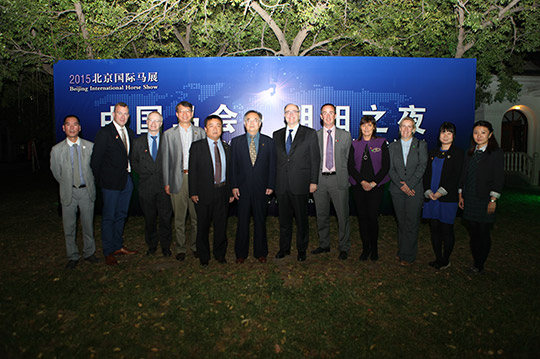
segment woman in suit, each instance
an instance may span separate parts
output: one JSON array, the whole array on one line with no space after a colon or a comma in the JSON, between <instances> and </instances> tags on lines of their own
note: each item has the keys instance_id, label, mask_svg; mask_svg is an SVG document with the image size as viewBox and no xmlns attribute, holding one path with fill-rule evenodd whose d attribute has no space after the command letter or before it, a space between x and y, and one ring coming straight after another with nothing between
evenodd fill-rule
<instances>
[{"instance_id":1,"label":"woman in suit","mask_svg":"<svg viewBox=\"0 0 540 359\"><path fill-rule=\"evenodd\" d=\"M486 121L479 121L474 124L471 145L465 159L465 163L460 182L459 207L464 210L463 217L467 222L470 238L470 245L474 263L470 270L474 273L483 273L484 265L491 247L490 229L495 220L496 203L500 196L504 182L504 155L495 138L492 125Z\"/></svg>"},{"instance_id":2,"label":"woman in suit","mask_svg":"<svg viewBox=\"0 0 540 359\"><path fill-rule=\"evenodd\" d=\"M360 232L363 248L360 260L364 261L369 258L373 261L378 260L378 238L379 232L378 215L384 192L384 184L389 181L388 172L390 164L387 139L375 136L376 130L376 122L373 116L362 116L360 124L360 138L353 142L350 151L348 161L349 181L352 185L353 195L355 201Z\"/></svg>"},{"instance_id":3,"label":"woman in suit","mask_svg":"<svg viewBox=\"0 0 540 359\"><path fill-rule=\"evenodd\" d=\"M436 259L428 264L436 269L447 269L450 265L449 258L453 250L455 241L453 225L456 216L458 205L458 186L463 165L464 152L453 144L456 133L456 128L454 124L449 122L443 122L439 130L439 146L430 151L426 171L423 178L424 187L426 191L424 193L425 201L423 211L423 218L429 219L432 246L435 253Z\"/></svg>"},{"instance_id":4,"label":"woman in suit","mask_svg":"<svg viewBox=\"0 0 540 359\"><path fill-rule=\"evenodd\" d=\"M413 263L416 258L418 243L417 239L418 235L423 197L423 186L422 179L427 163L427 146L425 141L420 141L413 136L416 130L416 123L411 117L404 117L399 124L400 139L389 145L390 163L389 176L391 180L389 190L391 195L398 227L398 247L397 258L401 266L408 266Z\"/></svg>"}]
</instances>

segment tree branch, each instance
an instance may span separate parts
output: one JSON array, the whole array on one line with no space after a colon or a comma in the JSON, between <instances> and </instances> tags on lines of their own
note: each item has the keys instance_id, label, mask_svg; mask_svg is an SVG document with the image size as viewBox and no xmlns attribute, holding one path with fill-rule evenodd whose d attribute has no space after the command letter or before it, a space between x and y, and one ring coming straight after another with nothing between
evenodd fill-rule
<instances>
[{"instance_id":1,"label":"tree branch","mask_svg":"<svg viewBox=\"0 0 540 359\"><path fill-rule=\"evenodd\" d=\"M82 10L82 7L80 1L76 1L75 3L74 1L75 10L78 19L79 25L80 31L81 29L81 34L84 40L86 54L88 59L94 59L93 50L89 40L89 34L87 29L86 26L85 16Z\"/></svg>"}]
</instances>

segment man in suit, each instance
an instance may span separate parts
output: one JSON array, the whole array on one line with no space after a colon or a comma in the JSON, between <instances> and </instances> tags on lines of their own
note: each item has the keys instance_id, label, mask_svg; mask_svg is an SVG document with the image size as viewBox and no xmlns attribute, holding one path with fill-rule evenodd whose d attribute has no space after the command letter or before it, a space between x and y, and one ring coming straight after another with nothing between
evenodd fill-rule
<instances>
[{"instance_id":1,"label":"man in suit","mask_svg":"<svg viewBox=\"0 0 540 359\"><path fill-rule=\"evenodd\" d=\"M347 259L350 246L349 202L348 159L352 140L350 133L336 127L336 107L332 104L324 104L321 108L320 118L324 127L317 132L321 160L319 168L319 181L317 191L313 194L316 208L319 239L319 247L310 253L318 254L330 251L330 203L333 203L338 221L339 235L338 247L340 260Z\"/></svg>"},{"instance_id":2,"label":"man in suit","mask_svg":"<svg viewBox=\"0 0 540 359\"><path fill-rule=\"evenodd\" d=\"M206 138L193 143L190 150L189 167L189 194L191 199L195 204L197 215L197 238L196 245L201 265L207 267L210 257L209 230L212 223L214 232L213 249L214 258L220 263L226 263L227 238L226 233L228 210L228 204L234 200L231 193L229 184L230 172L230 149L226 142L220 139L222 132L222 119L216 115L210 115L205 120L205 126Z\"/></svg>"},{"instance_id":3,"label":"man in suit","mask_svg":"<svg viewBox=\"0 0 540 359\"><path fill-rule=\"evenodd\" d=\"M192 142L205 138L205 133L203 129L192 125L193 113L193 105L185 100L176 105L176 115L178 119L178 126L165 131L163 138L163 167L164 185L165 191L170 197L174 214L174 226L177 245L177 250L176 259L182 262L185 258L187 249L186 240L186 215L189 209L189 215L191 223L191 243L188 244L197 258L196 241L197 215L195 209L194 203L190 200L188 188L189 156L189 152Z\"/></svg>"},{"instance_id":4,"label":"man in suit","mask_svg":"<svg viewBox=\"0 0 540 359\"><path fill-rule=\"evenodd\" d=\"M133 148L131 154L131 162L133 169L139 176L139 198L141 207L145 220L145 239L148 247L147 255L154 255L157 249L158 243L161 245L163 255L167 257L171 255L170 245L172 240L171 229L172 208L170 199L165 191L163 183L163 178L162 157L163 149L160 130L163 123L162 115L158 112L154 111L149 114L147 118L148 132L146 136L140 136L134 140ZM159 230L157 224L158 218L159 216Z\"/></svg>"},{"instance_id":5,"label":"man in suit","mask_svg":"<svg viewBox=\"0 0 540 359\"><path fill-rule=\"evenodd\" d=\"M249 233L250 219L252 212L254 220L254 256L260 263L265 263L267 259L268 249L266 229L266 221L268 202L268 196L272 194L275 187L276 163L274 142L271 138L259 132L262 124L262 114L252 110L245 113L244 118L245 134L234 138L231 143L232 150L231 177L231 184L233 196L238 202L238 219L235 245L236 263L243 263L248 255L249 247Z\"/></svg>"},{"instance_id":6,"label":"man in suit","mask_svg":"<svg viewBox=\"0 0 540 359\"><path fill-rule=\"evenodd\" d=\"M77 209L79 209L83 234L83 257L86 262L95 263L99 261L95 256L95 244L93 231L94 205L96 194L93 174L90 168L90 159L94 144L79 137L81 129L78 117L74 115L67 115L64 119L62 128L66 135L66 139L58 143L52 148L50 156L50 168L59 185L62 208L62 216L68 261L66 268L71 269L75 268L79 261L80 257L76 241L77 217Z\"/></svg>"},{"instance_id":7,"label":"man in suit","mask_svg":"<svg viewBox=\"0 0 540 359\"><path fill-rule=\"evenodd\" d=\"M129 204L133 188L129 158L130 148L135 136L132 130L126 126L129 118L129 109L125 103L119 102L114 106L114 110L112 115L113 121L98 131L95 138L95 143L90 165L97 183L101 187L103 199L102 222L102 242L106 265L117 265L118 261L115 256L136 254L137 252L126 248L123 244L123 234L125 221L128 215Z\"/></svg>"},{"instance_id":8,"label":"man in suit","mask_svg":"<svg viewBox=\"0 0 540 359\"><path fill-rule=\"evenodd\" d=\"M416 130L416 124L413 118L405 117L399 122L400 139L389 145L390 165L389 176L391 180L389 190L391 195L398 227L398 248L397 257L401 266L408 266L413 263L416 258L418 246L418 236L424 189L422 180L427 165L428 155L426 141L420 141L413 136Z\"/></svg>"},{"instance_id":9,"label":"man in suit","mask_svg":"<svg viewBox=\"0 0 540 359\"><path fill-rule=\"evenodd\" d=\"M299 124L300 116L300 108L294 104L287 104L284 109L285 127L272 133L276 149L276 163L277 167L276 178L276 192L278 203L280 230L280 248L275 258L283 258L290 253L292 234L292 216L296 216L297 234L297 261L306 261L306 252L309 240L308 215L307 210L309 194L316 192L319 175L319 169L320 155L316 132L312 129Z\"/></svg>"}]
</instances>

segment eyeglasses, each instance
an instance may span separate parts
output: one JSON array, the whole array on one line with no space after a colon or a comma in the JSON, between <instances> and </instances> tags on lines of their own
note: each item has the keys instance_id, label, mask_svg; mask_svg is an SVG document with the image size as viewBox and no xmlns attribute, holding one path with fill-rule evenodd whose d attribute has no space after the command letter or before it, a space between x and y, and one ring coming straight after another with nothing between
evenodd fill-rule
<instances>
[{"instance_id":1,"label":"eyeglasses","mask_svg":"<svg viewBox=\"0 0 540 359\"><path fill-rule=\"evenodd\" d=\"M284 114L286 115L295 114L301 112L298 110L287 110L289 111L285 111Z\"/></svg>"},{"instance_id":2,"label":"eyeglasses","mask_svg":"<svg viewBox=\"0 0 540 359\"><path fill-rule=\"evenodd\" d=\"M256 123L260 122L260 119L256 118L248 118L243 121L246 123Z\"/></svg>"}]
</instances>

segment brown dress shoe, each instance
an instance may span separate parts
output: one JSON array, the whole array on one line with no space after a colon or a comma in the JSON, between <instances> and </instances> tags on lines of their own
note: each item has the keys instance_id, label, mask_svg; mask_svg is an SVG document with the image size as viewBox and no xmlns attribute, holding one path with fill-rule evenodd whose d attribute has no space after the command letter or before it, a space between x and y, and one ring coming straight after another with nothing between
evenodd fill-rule
<instances>
[{"instance_id":1,"label":"brown dress shoe","mask_svg":"<svg viewBox=\"0 0 540 359\"><path fill-rule=\"evenodd\" d=\"M136 254L139 252L135 250L129 250L125 247L123 247L118 250L117 250L112 254L117 255L131 255Z\"/></svg>"},{"instance_id":2,"label":"brown dress shoe","mask_svg":"<svg viewBox=\"0 0 540 359\"><path fill-rule=\"evenodd\" d=\"M108 265L118 265L118 262L114 255L107 255L105 258L105 263Z\"/></svg>"},{"instance_id":3,"label":"brown dress shoe","mask_svg":"<svg viewBox=\"0 0 540 359\"><path fill-rule=\"evenodd\" d=\"M236 260L236 264L237 263L241 264L244 263L245 259L243 258L237 258Z\"/></svg>"},{"instance_id":4,"label":"brown dress shoe","mask_svg":"<svg viewBox=\"0 0 540 359\"><path fill-rule=\"evenodd\" d=\"M267 258L263 256L262 256L258 258L258 261L261 263L265 263L267 262Z\"/></svg>"}]
</instances>

